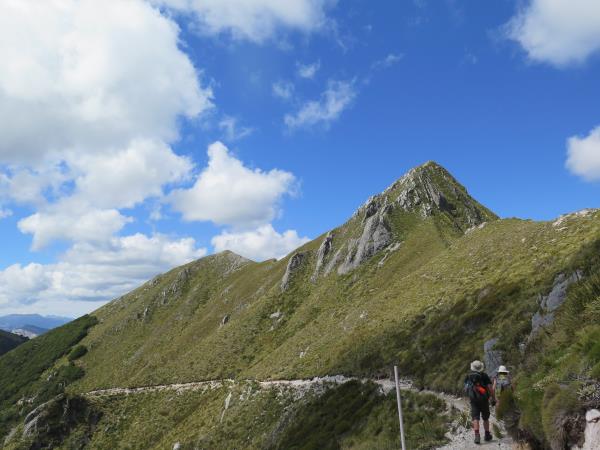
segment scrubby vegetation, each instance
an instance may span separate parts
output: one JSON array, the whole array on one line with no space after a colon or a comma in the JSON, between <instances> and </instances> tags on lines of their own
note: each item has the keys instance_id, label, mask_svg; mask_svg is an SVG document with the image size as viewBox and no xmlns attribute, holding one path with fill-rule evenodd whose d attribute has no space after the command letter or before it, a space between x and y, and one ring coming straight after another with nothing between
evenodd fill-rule
<instances>
[{"instance_id":1,"label":"scrubby vegetation","mask_svg":"<svg viewBox=\"0 0 600 450\"><path fill-rule=\"evenodd\" d=\"M86 354L88 350L86 346L82 345L77 345L69 352L68 356L68 360L70 361L74 361L80 358Z\"/></svg>"},{"instance_id":2,"label":"scrubby vegetation","mask_svg":"<svg viewBox=\"0 0 600 450\"><path fill-rule=\"evenodd\" d=\"M0 330L0 356L16 347L21 344L27 341L27 338L2 330Z\"/></svg>"},{"instance_id":3,"label":"scrubby vegetation","mask_svg":"<svg viewBox=\"0 0 600 450\"><path fill-rule=\"evenodd\" d=\"M530 344L522 364L517 386L516 401L511 412L520 418L512 429L522 433L535 444L559 449L577 443L582 434L584 425L583 418L586 409L600 407L600 378L597 369L600 359L600 266L600 242L596 241L587 247L574 259L573 266L583 270L583 279L570 287L565 305L559 310L554 324Z\"/></svg>"},{"instance_id":4,"label":"scrubby vegetation","mask_svg":"<svg viewBox=\"0 0 600 450\"><path fill-rule=\"evenodd\" d=\"M300 396L294 389L280 388L262 389L252 382L241 382L210 389L183 393L169 392L156 392L134 395L91 398L88 402L91 409L104 411L86 448L95 449L120 448L166 449L179 443L182 450L208 450L238 448L271 450L282 449L390 449L398 447L399 437L397 413L394 392L386 396L379 393L374 385L354 382L332 387L323 394L316 391L307 391ZM445 441L444 433L451 418L445 414L445 404L432 395L407 392L403 395L407 442L411 449L428 449Z\"/></svg>"},{"instance_id":5,"label":"scrubby vegetation","mask_svg":"<svg viewBox=\"0 0 600 450\"><path fill-rule=\"evenodd\" d=\"M65 386L83 375L83 370L73 364L63 365L47 373L45 379L40 376L53 367L58 360L69 352L74 345L87 335L89 329L97 323L96 317L86 315L82 317L23 344L0 358L0 436L6 435L9 428L17 418L21 417L35 407L63 391ZM20 404L16 403L21 400Z\"/></svg>"}]
</instances>

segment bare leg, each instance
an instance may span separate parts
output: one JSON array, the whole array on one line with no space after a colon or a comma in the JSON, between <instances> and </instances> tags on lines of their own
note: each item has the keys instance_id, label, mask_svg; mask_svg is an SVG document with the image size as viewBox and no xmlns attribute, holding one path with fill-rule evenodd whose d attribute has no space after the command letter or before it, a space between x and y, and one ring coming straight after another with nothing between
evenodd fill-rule
<instances>
[{"instance_id":1,"label":"bare leg","mask_svg":"<svg viewBox=\"0 0 600 450\"><path fill-rule=\"evenodd\" d=\"M473 429L475 433L475 434L479 434L480 427L479 420L473 420L472 423ZM485 423L484 421L484 427L485 425L486 421Z\"/></svg>"},{"instance_id":2,"label":"bare leg","mask_svg":"<svg viewBox=\"0 0 600 450\"><path fill-rule=\"evenodd\" d=\"M489 420L484 420L483 422L484 430L487 432L491 431L490 430L489 424Z\"/></svg>"}]
</instances>

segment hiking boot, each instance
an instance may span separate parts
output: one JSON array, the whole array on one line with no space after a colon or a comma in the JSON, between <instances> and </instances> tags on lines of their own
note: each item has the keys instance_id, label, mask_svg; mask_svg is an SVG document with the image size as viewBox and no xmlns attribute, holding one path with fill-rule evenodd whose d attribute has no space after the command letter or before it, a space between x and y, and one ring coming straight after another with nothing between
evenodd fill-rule
<instances>
[{"instance_id":1,"label":"hiking boot","mask_svg":"<svg viewBox=\"0 0 600 450\"><path fill-rule=\"evenodd\" d=\"M493 438L491 433L489 432L485 432L485 438L484 438L486 442L488 442L492 440Z\"/></svg>"},{"instance_id":2,"label":"hiking boot","mask_svg":"<svg viewBox=\"0 0 600 450\"><path fill-rule=\"evenodd\" d=\"M480 438L480 434L478 433L475 434L474 443L476 444L480 444L481 440Z\"/></svg>"}]
</instances>

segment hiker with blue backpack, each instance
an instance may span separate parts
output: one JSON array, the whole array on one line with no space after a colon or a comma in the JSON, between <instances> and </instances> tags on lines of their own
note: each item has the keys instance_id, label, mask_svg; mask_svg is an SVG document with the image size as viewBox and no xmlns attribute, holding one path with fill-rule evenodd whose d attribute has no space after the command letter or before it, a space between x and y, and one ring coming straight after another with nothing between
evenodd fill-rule
<instances>
[{"instance_id":1,"label":"hiker with blue backpack","mask_svg":"<svg viewBox=\"0 0 600 450\"><path fill-rule=\"evenodd\" d=\"M491 378L484 372L484 364L480 361L475 361L471 362L470 369L471 369L464 382L464 389L470 400L472 424L475 436L473 441L477 444L481 444L480 429L480 419L483 419L483 425L485 432L484 441L492 441L492 436L489 425L490 409L490 400L493 407L496 403L495 393Z\"/></svg>"}]
</instances>

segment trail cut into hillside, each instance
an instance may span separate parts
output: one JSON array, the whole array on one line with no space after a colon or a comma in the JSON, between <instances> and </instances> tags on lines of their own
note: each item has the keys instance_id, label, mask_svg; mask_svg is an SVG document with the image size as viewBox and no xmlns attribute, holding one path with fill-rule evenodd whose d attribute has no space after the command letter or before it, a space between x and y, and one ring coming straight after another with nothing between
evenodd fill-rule
<instances>
[{"instance_id":1,"label":"trail cut into hillside","mask_svg":"<svg viewBox=\"0 0 600 450\"><path fill-rule=\"evenodd\" d=\"M178 393L183 393L187 391L203 391L243 384L255 385L261 389L278 389L293 390L300 397L310 390L322 393L329 387L333 385L340 385L352 381L358 381L363 383L372 382L378 386L382 394L387 394L395 389L395 381L388 379L374 379L351 377L339 375L306 379L282 380L265 380L261 381L249 379L245 380L224 379L185 383L181 383L123 388L110 388L91 391L83 394L88 397L131 395L170 391ZM447 435L449 442L438 449L443 450L466 450L484 448L493 448L501 450L510 450L514 448L514 440L507 435L503 423L497 419L493 413L490 419L490 426L501 436L496 436L494 440L477 445L473 441L473 433L468 420L470 409L469 404L466 399L435 391L417 389L410 380L400 380L400 389L418 393L427 393L435 396L444 402L449 413L453 410L460 412L460 420L455 421ZM224 415L227 408L227 402L222 414Z\"/></svg>"}]
</instances>

